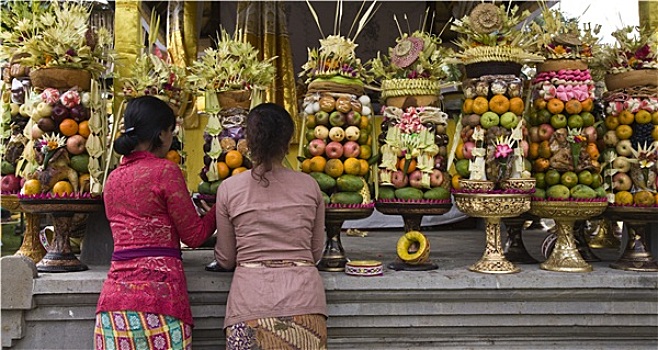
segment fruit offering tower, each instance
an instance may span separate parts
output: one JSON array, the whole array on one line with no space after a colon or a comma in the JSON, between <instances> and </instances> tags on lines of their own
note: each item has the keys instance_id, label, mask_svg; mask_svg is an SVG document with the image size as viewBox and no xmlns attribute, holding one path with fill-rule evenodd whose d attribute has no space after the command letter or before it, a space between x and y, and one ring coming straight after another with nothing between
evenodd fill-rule
<instances>
[{"instance_id":1,"label":"fruit offering tower","mask_svg":"<svg viewBox=\"0 0 658 350\"><path fill-rule=\"evenodd\" d=\"M101 194L102 189L106 152L107 128L106 105L101 93L101 87L97 79L105 71L111 37L105 28L94 30L89 26L90 7L84 4L66 3L59 6L51 6L51 10L31 19L36 35L28 38L19 49L24 55L19 64L31 67L30 78L32 89L24 101L22 114L31 117L22 133L29 140L18 163L17 173L26 179L21 191L25 196L78 198Z\"/></svg>"},{"instance_id":2,"label":"fruit offering tower","mask_svg":"<svg viewBox=\"0 0 658 350\"><path fill-rule=\"evenodd\" d=\"M533 30L538 36L538 49L546 58L545 62L537 66L537 73L532 82L533 107L528 119L530 126L528 132L530 144L528 153L532 163L533 176L536 180L535 198L553 200L602 200L606 196L601 175L600 151L597 143L601 116L596 113L595 83L588 67L597 38L598 28L592 29L589 24L584 24L580 30L577 23L563 23L559 12L545 8L543 12L546 23L543 27L533 23Z\"/></svg>"},{"instance_id":3,"label":"fruit offering tower","mask_svg":"<svg viewBox=\"0 0 658 350\"><path fill-rule=\"evenodd\" d=\"M305 76L308 87L303 103L303 126L300 132L300 146L299 158L302 171L308 173L318 182L326 202L330 206L342 207L347 205L352 206L371 205L372 201L369 188L370 162L374 159L373 112L370 99L364 92L363 74L364 68L354 52L357 46L353 40L339 35L330 35L320 41L320 49L308 49L308 60L303 66L300 76ZM360 27L353 38L358 36L362 28Z\"/></svg>"},{"instance_id":4,"label":"fruit offering tower","mask_svg":"<svg viewBox=\"0 0 658 350\"><path fill-rule=\"evenodd\" d=\"M606 109L603 140L604 149L602 153L605 160L604 180L609 193L609 202L618 205L626 206L630 205L646 207L656 205L658 197L658 170L657 166L658 150L658 78L658 37L654 29L627 26L612 33L617 40L617 45L604 50L601 62L606 72L605 80L608 90L603 97Z\"/></svg>"},{"instance_id":5,"label":"fruit offering tower","mask_svg":"<svg viewBox=\"0 0 658 350\"><path fill-rule=\"evenodd\" d=\"M199 175L202 181L198 187L199 198L214 202L217 189L223 180L230 176L236 175L251 168L252 166L246 141L246 118L250 108L262 102L263 94L266 88L274 80L275 68L270 62L275 58L263 61L258 59L258 50L242 38L242 31L238 31L232 36L223 29L217 39L217 48L209 48L205 50L202 57L194 61L187 77L188 88L198 94L204 94L205 111L208 115L208 121L204 131L203 161L204 165Z\"/></svg>"},{"instance_id":6,"label":"fruit offering tower","mask_svg":"<svg viewBox=\"0 0 658 350\"><path fill-rule=\"evenodd\" d=\"M30 82L25 68L15 63L4 68L3 72L5 76L1 92L2 100L0 109L2 114L2 126L0 138L2 146L2 160L1 171L2 179L0 187L1 194L16 194L20 191L21 187L22 178L16 175L16 171L20 157L29 139L22 133L31 118L27 113L25 108L21 108L24 104L26 97L30 90Z\"/></svg>"},{"instance_id":7,"label":"fruit offering tower","mask_svg":"<svg viewBox=\"0 0 658 350\"><path fill-rule=\"evenodd\" d=\"M446 76L443 60L451 51L442 46L440 38L434 35L420 31L416 31L410 34L401 34L396 45L388 49L388 55L379 55L369 62L371 78L381 83L383 108L382 132L377 138L382 158L378 165L378 176L377 201L406 201L434 203L450 201L451 176L447 171L447 160L449 137L446 133L448 121L447 114L440 110L440 93L442 81Z\"/></svg>"},{"instance_id":8,"label":"fruit offering tower","mask_svg":"<svg viewBox=\"0 0 658 350\"><path fill-rule=\"evenodd\" d=\"M454 134L459 136L452 153L458 181L452 181L457 190L494 191L527 191L533 188L529 168L526 161L528 147L527 140L527 126L524 120L525 104L524 83L521 77L522 64L544 61L542 57L529 51L532 39L515 28L530 15L527 11L517 16L517 7L507 9L503 4L499 7L491 3L481 3L474 8L471 14L455 22L452 29L465 35L457 43L461 51L457 53L451 61L465 65L466 77L462 84L464 99L461 116Z\"/></svg>"}]
</instances>

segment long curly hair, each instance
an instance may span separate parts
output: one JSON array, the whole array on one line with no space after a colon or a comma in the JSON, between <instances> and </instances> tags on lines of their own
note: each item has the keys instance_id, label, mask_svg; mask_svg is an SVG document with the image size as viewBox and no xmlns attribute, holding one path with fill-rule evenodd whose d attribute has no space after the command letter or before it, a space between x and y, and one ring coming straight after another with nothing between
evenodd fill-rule
<instances>
[{"instance_id":1,"label":"long curly hair","mask_svg":"<svg viewBox=\"0 0 658 350\"><path fill-rule=\"evenodd\" d=\"M265 187L269 186L269 181L266 177L266 173L272 170L274 162L281 162L287 153L294 131L294 124L290 115L283 107L273 103L264 103L257 106L250 111L247 117L247 133L246 137L254 167L251 172L251 176Z\"/></svg>"}]
</instances>

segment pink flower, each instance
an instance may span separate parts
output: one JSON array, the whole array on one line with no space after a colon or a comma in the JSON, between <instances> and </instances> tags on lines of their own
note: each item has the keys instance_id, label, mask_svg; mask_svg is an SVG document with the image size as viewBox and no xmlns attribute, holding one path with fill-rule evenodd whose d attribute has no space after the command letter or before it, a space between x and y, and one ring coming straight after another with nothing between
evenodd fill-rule
<instances>
[{"instance_id":1,"label":"pink flower","mask_svg":"<svg viewBox=\"0 0 658 350\"><path fill-rule=\"evenodd\" d=\"M505 144L500 144L496 146L495 155L494 153L495 158L505 158L509 156L513 151L511 147L509 145Z\"/></svg>"}]
</instances>

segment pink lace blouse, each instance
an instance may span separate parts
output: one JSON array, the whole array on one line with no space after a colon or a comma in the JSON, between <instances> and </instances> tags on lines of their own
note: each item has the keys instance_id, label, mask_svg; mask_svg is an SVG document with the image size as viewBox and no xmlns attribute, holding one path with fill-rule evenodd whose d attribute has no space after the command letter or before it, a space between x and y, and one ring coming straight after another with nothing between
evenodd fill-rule
<instances>
[{"instance_id":1,"label":"pink lace blouse","mask_svg":"<svg viewBox=\"0 0 658 350\"><path fill-rule=\"evenodd\" d=\"M104 190L105 211L112 231L115 252L128 249L151 248L169 248L180 249L180 241L191 247L199 247L215 230L215 209L211 210L203 218L199 217L192 202L181 171L177 165L166 159L158 158L149 152L135 152L124 157L119 167L110 174ZM180 319L188 324L193 325L182 261L176 257L154 256L112 262L97 305L97 312L130 310L169 315Z\"/></svg>"}]
</instances>

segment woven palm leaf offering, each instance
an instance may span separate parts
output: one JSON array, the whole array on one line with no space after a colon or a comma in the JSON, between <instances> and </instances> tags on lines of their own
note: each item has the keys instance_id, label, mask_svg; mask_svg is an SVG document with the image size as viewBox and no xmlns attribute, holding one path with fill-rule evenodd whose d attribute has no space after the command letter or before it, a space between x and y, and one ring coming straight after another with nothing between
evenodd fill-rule
<instances>
[{"instance_id":1,"label":"woven palm leaf offering","mask_svg":"<svg viewBox=\"0 0 658 350\"><path fill-rule=\"evenodd\" d=\"M456 190L471 192L495 192L528 193L535 190L527 160L527 129L524 117L526 109L524 82L521 76L521 65L542 62L545 58L533 52L534 38L517 28L525 26L525 21L530 14L527 10L517 15L518 7L507 8L503 5L497 6L492 3L480 3L464 18L455 21L451 29L463 35L455 42L460 50L446 62L464 64L466 77L462 84L464 99L461 115L455 134L460 136L459 141L455 143L449 159L454 162L457 174L453 186Z\"/></svg>"},{"instance_id":2,"label":"woven palm leaf offering","mask_svg":"<svg viewBox=\"0 0 658 350\"><path fill-rule=\"evenodd\" d=\"M258 57L259 51L246 41L241 30L237 30L232 36L222 27L215 43L215 48L207 48L199 59L193 62L187 80L187 88L198 95L204 95L205 111L208 115L208 121L204 131L204 155L203 159L204 165L199 175L202 180L197 189L199 198L214 202L217 189L224 179L250 169L252 166L246 141L246 117L250 108L263 102L264 91L274 80L276 69L271 62L277 57L262 61Z\"/></svg>"},{"instance_id":3,"label":"woven palm leaf offering","mask_svg":"<svg viewBox=\"0 0 658 350\"><path fill-rule=\"evenodd\" d=\"M440 37L420 30L407 34L400 31L400 35L395 46L388 49L388 56L378 53L377 57L368 62L371 79L380 83L382 91L383 114L382 131L378 138L378 144L382 156L378 166L378 179L377 202L450 203L451 176L447 171L447 146L450 138L446 133L449 116L440 109L440 91L446 77L444 59L452 54L452 50L442 46Z\"/></svg>"},{"instance_id":4,"label":"woven palm leaf offering","mask_svg":"<svg viewBox=\"0 0 658 350\"><path fill-rule=\"evenodd\" d=\"M361 15L352 38L340 35L340 31L325 37L312 4L307 3L323 37L320 41L320 49L308 49L308 60L302 67L301 77L305 77L308 85L307 92L303 102L303 126L300 131L300 150L298 156L302 171L310 174L318 183L325 197L325 201L329 207L342 208L352 208L373 207L369 183L371 163L375 162L374 120L370 98L364 92L364 76L365 70L355 51L358 45L354 42L376 10L374 1ZM342 2L338 1L335 21L339 29L342 15Z\"/></svg>"},{"instance_id":5,"label":"woven palm leaf offering","mask_svg":"<svg viewBox=\"0 0 658 350\"><path fill-rule=\"evenodd\" d=\"M527 157L531 160L533 176L537 181L534 199L582 201L606 201L601 172L600 150L596 141L602 137L601 130L602 116L596 107L598 103L595 93L595 81L588 67L599 47L597 35L601 26L592 26L588 23L580 24L576 21L569 21L557 10L551 10L543 3L542 15L545 22L541 25L533 23L530 30L537 36L537 49L547 60L537 66L537 73L532 82L532 108L528 116L529 153Z\"/></svg>"},{"instance_id":6,"label":"woven palm leaf offering","mask_svg":"<svg viewBox=\"0 0 658 350\"><path fill-rule=\"evenodd\" d=\"M85 198L101 194L106 157L107 129L106 102L102 96L101 86L97 79L106 69L106 64L112 57L111 51L112 37L105 28L94 29L90 25L91 4L66 2L52 4L49 11L45 11L32 18L29 33L19 50L23 54L19 61L21 65L29 66L32 88L25 96L22 115L30 118L22 133L29 140L17 164L16 172L26 179L21 191L21 196L39 199L62 198ZM14 29L22 31L22 25Z\"/></svg>"},{"instance_id":7,"label":"woven palm leaf offering","mask_svg":"<svg viewBox=\"0 0 658 350\"><path fill-rule=\"evenodd\" d=\"M604 160L604 184L609 194L609 203L616 205L650 207L658 203L658 170L657 166L658 150L658 97L658 33L655 29L627 26L612 32L613 37L617 40L616 45L604 47L597 64L605 74L605 80L608 91L603 94L603 101L605 105L605 120L601 128L603 133L602 153Z\"/></svg>"},{"instance_id":8,"label":"woven palm leaf offering","mask_svg":"<svg viewBox=\"0 0 658 350\"><path fill-rule=\"evenodd\" d=\"M123 130L122 114L127 102L136 97L151 95L163 100L172 108L176 117L176 126L174 132L175 137L166 158L179 165L185 171L183 147L184 134L183 121L183 116L189 101L188 93L184 90L186 75L185 69L174 65L168 57L166 52L161 51L156 45L157 35L157 30L151 30L148 35L147 46L142 48L142 52L136 58L127 74L121 74L120 70L115 73L115 79L122 88L120 95L124 98L118 112L119 119L114 125L113 135ZM152 11L149 28L160 28L160 22L159 17Z\"/></svg>"}]
</instances>

